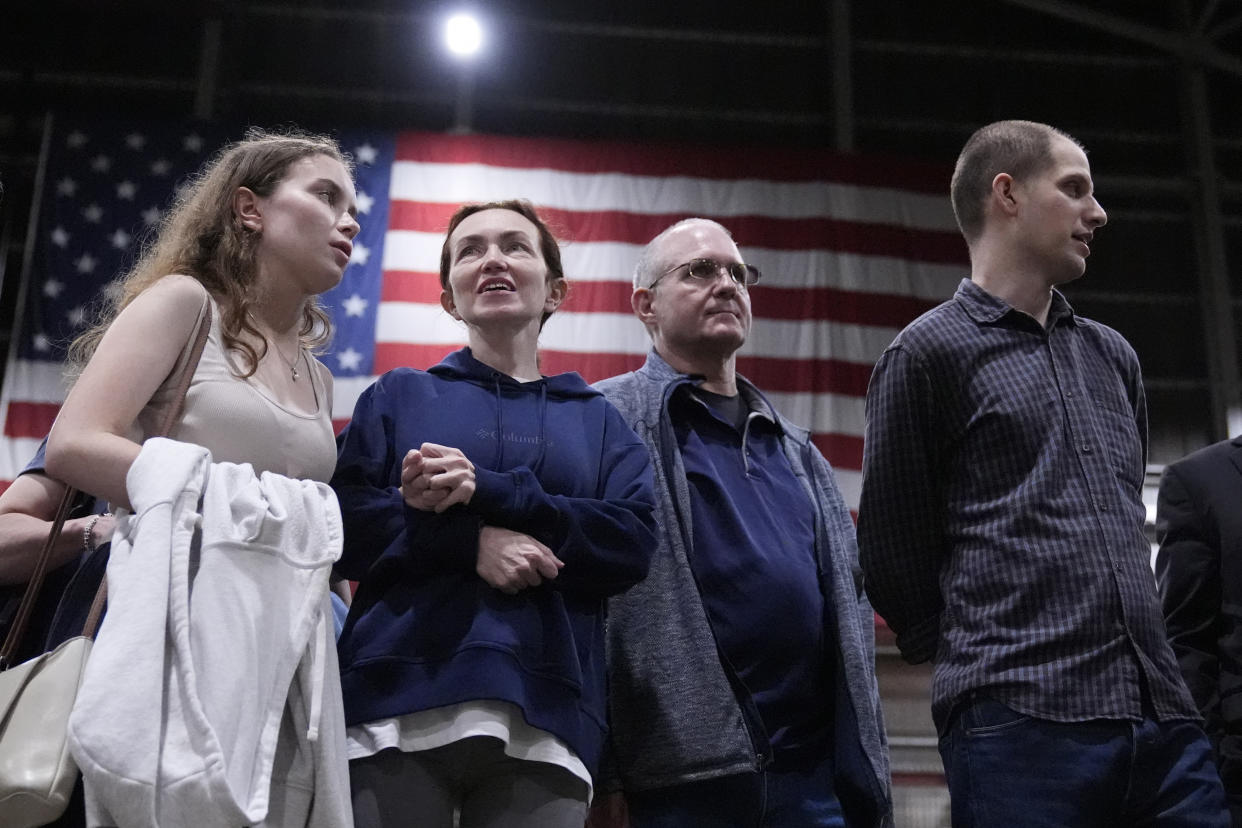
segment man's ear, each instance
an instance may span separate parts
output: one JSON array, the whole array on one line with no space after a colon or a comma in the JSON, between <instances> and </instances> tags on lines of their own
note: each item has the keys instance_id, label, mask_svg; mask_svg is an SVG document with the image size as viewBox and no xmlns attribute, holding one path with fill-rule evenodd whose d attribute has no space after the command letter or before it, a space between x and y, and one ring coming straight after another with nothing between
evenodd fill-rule
<instances>
[{"instance_id":1,"label":"man's ear","mask_svg":"<svg viewBox=\"0 0 1242 828\"><path fill-rule=\"evenodd\" d=\"M631 298L631 302L632 308L636 316L646 325L650 323L654 320L654 312L653 308L654 292L646 288L638 288L633 291Z\"/></svg>"},{"instance_id":2,"label":"man's ear","mask_svg":"<svg viewBox=\"0 0 1242 828\"><path fill-rule=\"evenodd\" d=\"M262 232L262 220L260 199L250 188L243 186L238 188L233 197L233 209L235 214L247 229L258 232Z\"/></svg>"},{"instance_id":3,"label":"man's ear","mask_svg":"<svg viewBox=\"0 0 1242 828\"><path fill-rule=\"evenodd\" d=\"M456 308L452 294L450 290L445 289L441 291L440 300L442 308L451 316L458 321L463 321Z\"/></svg>"},{"instance_id":4,"label":"man's ear","mask_svg":"<svg viewBox=\"0 0 1242 828\"><path fill-rule=\"evenodd\" d=\"M1011 216L1016 213L1018 206L1018 201L1016 197L1017 185L1012 176L1007 173L998 173L992 181L991 194L991 199L997 209L1004 215Z\"/></svg>"}]
</instances>

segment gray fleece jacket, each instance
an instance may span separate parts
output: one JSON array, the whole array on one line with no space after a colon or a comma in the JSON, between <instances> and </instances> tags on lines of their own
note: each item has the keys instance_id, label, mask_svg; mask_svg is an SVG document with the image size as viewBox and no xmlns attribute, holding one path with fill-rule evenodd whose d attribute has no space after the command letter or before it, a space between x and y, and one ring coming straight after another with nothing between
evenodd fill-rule
<instances>
[{"instance_id":1,"label":"gray fleece jacket","mask_svg":"<svg viewBox=\"0 0 1242 828\"><path fill-rule=\"evenodd\" d=\"M721 658L687 555L692 536L688 485L668 410L669 397L677 386L703 379L677 373L653 350L641 369L596 384L651 450L660 530L648 577L625 593L610 599L607 634L612 767L623 789L646 790L757 770L769 763L771 753L751 699ZM829 464L810 441L808 432L783 419L753 385L739 376L739 388L751 405L766 408L782 428L784 452L815 506L816 552L825 604L826 641L835 642L835 698L825 702L834 706L835 790L850 826L891 826L893 817L888 754L874 671L874 614L862 587L853 523ZM599 790L618 787L606 764Z\"/></svg>"}]
</instances>

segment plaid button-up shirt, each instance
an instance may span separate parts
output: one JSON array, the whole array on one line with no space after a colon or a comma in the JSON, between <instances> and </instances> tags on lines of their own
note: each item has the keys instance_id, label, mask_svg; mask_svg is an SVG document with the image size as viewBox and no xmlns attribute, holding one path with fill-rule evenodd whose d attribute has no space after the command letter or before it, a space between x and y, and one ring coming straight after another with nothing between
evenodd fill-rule
<instances>
[{"instance_id":1,"label":"plaid button-up shirt","mask_svg":"<svg viewBox=\"0 0 1242 828\"><path fill-rule=\"evenodd\" d=\"M869 389L858 538L868 595L895 633L903 656L912 663L934 659L932 716L943 733L954 704L976 690L1029 715L1059 721L1141 718L1145 687L1150 707L1159 719L1198 718L1166 638L1143 526L1146 512L1141 498L1146 452L1145 400L1137 357L1123 337L1106 326L1075 315L1061 293L1054 294L1046 328L965 279L953 298L908 325L877 362Z\"/></svg>"}]
</instances>

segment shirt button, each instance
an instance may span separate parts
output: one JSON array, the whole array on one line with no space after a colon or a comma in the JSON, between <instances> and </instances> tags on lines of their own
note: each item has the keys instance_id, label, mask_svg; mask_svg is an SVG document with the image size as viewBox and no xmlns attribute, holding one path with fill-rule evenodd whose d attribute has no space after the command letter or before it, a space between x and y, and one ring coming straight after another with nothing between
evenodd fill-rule
<instances>
[{"instance_id":1,"label":"shirt button","mask_svg":"<svg viewBox=\"0 0 1242 828\"><path fill-rule=\"evenodd\" d=\"M1092 447L1088 444L1083 444L1079 447L1083 454L1088 454L1092 453Z\"/></svg>"},{"instance_id":2,"label":"shirt button","mask_svg":"<svg viewBox=\"0 0 1242 828\"><path fill-rule=\"evenodd\" d=\"M1066 399L1073 399L1075 395L1073 391L1067 391L1065 394Z\"/></svg>"},{"instance_id":3,"label":"shirt button","mask_svg":"<svg viewBox=\"0 0 1242 828\"><path fill-rule=\"evenodd\" d=\"M1102 512L1106 512L1110 509L1109 508L1107 504L1101 504L1098 509Z\"/></svg>"}]
</instances>

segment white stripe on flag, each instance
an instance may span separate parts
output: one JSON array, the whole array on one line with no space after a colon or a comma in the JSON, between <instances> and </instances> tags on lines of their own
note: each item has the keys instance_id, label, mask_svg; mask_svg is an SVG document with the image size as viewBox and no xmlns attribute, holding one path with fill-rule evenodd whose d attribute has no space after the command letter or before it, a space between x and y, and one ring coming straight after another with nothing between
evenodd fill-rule
<instances>
[{"instance_id":1,"label":"white stripe on flag","mask_svg":"<svg viewBox=\"0 0 1242 828\"><path fill-rule=\"evenodd\" d=\"M791 251L748 246L743 256L764 271L762 286L789 287L825 287L942 301L952 295L958 283L967 273L962 266L933 264L889 257L834 252L829 250ZM563 265L570 281L630 281L643 246L617 242L570 242L562 244ZM383 264L385 270L438 273L443 234L391 229L386 235Z\"/></svg>"},{"instance_id":2,"label":"white stripe on flag","mask_svg":"<svg viewBox=\"0 0 1242 828\"><path fill-rule=\"evenodd\" d=\"M722 180L687 177L646 176L614 173L577 173L543 169L527 169L471 164L457 164L396 161L390 186L390 199L451 204L506 199L518 194L540 206L575 211L618 211L639 214L697 214L717 216L760 215L775 218L831 218L836 220L894 225L916 229L956 232L956 226L947 197L885 188L821 181L788 182L753 179Z\"/></svg>"}]
</instances>

